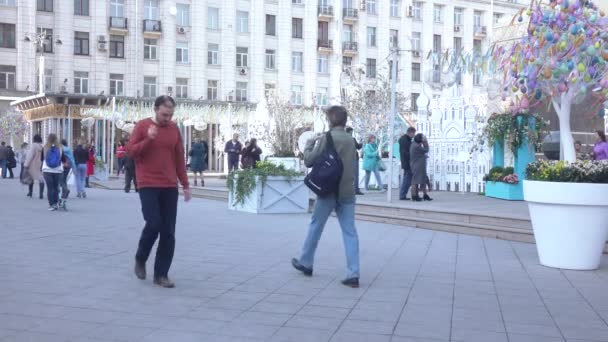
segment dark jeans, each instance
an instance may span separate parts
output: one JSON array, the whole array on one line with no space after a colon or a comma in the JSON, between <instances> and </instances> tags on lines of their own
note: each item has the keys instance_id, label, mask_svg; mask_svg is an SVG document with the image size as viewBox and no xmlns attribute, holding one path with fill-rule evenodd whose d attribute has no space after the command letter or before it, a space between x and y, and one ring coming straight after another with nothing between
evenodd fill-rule
<instances>
[{"instance_id":1,"label":"dark jeans","mask_svg":"<svg viewBox=\"0 0 608 342\"><path fill-rule=\"evenodd\" d=\"M119 175L121 170L123 170L124 165L125 163L125 159L123 158L117 158L117 176ZM126 173L126 170L125 171Z\"/></svg>"},{"instance_id":2,"label":"dark jeans","mask_svg":"<svg viewBox=\"0 0 608 342\"><path fill-rule=\"evenodd\" d=\"M135 189L137 192L137 187L136 174L134 169L125 168L125 186L124 191L129 192L131 188L131 183L133 183Z\"/></svg>"},{"instance_id":3,"label":"dark jeans","mask_svg":"<svg viewBox=\"0 0 608 342\"><path fill-rule=\"evenodd\" d=\"M67 181L71 168L67 168L66 170L65 167L61 178L61 198L66 200L69 194L69 189L67 183Z\"/></svg>"},{"instance_id":4,"label":"dark jeans","mask_svg":"<svg viewBox=\"0 0 608 342\"><path fill-rule=\"evenodd\" d=\"M146 223L140 238L136 258L138 262L145 263L157 238L160 236L156 256L154 271L154 277L166 277L170 268L174 254L175 242L175 231L178 197L178 192L177 188L144 188L139 190L143 216Z\"/></svg>"},{"instance_id":5,"label":"dark jeans","mask_svg":"<svg viewBox=\"0 0 608 342\"><path fill-rule=\"evenodd\" d=\"M354 184L355 192L360 192L359 179L359 158L356 158L354 164L354 173L355 171L354 180Z\"/></svg>"},{"instance_id":6,"label":"dark jeans","mask_svg":"<svg viewBox=\"0 0 608 342\"><path fill-rule=\"evenodd\" d=\"M412 175L411 169L408 169L403 171L403 177L401 186L400 191L400 199L404 199L407 198L407 194L409 190L411 185Z\"/></svg>"},{"instance_id":7,"label":"dark jeans","mask_svg":"<svg viewBox=\"0 0 608 342\"><path fill-rule=\"evenodd\" d=\"M228 172L230 172L234 170L238 170L239 159L237 154L236 157L229 156L228 159Z\"/></svg>"},{"instance_id":8,"label":"dark jeans","mask_svg":"<svg viewBox=\"0 0 608 342\"><path fill-rule=\"evenodd\" d=\"M13 168L11 167L7 167L9 175L9 178L12 178L10 179L14 178Z\"/></svg>"},{"instance_id":9,"label":"dark jeans","mask_svg":"<svg viewBox=\"0 0 608 342\"><path fill-rule=\"evenodd\" d=\"M56 173L44 172L44 178L47 185L47 198L50 206L54 206L58 204L59 200L59 192L61 181L63 174L61 173Z\"/></svg>"}]
</instances>

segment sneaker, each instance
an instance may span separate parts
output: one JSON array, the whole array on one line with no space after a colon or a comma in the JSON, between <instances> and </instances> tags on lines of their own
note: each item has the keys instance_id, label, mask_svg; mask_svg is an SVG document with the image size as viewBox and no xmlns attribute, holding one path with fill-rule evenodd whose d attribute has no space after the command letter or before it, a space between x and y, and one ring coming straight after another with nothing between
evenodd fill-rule
<instances>
[{"instance_id":1,"label":"sneaker","mask_svg":"<svg viewBox=\"0 0 608 342\"><path fill-rule=\"evenodd\" d=\"M57 206L51 206L46 210L51 211L57 211Z\"/></svg>"},{"instance_id":2,"label":"sneaker","mask_svg":"<svg viewBox=\"0 0 608 342\"><path fill-rule=\"evenodd\" d=\"M136 260L135 263L135 268L134 270L135 274L139 279L144 280L146 279L146 267L145 263L142 263Z\"/></svg>"},{"instance_id":3,"label":"sneaker","mask_svg":"<svg viewBox=\"0 0 608 342\"><path fill-rule=\"evenodd\" d=\"M293 267L297 270L301 272L306 276L312 276L313 273L313 269L312 268L308 268L300 264L300 262L295 258L293 258L291 262Z\"/></svg>"},{"instance_id":4,"label":"sneaker","mask_svg":"<svg viewBox=\"0 0 608 342\"><path fill-rule=\"evenodd\" d=\"M174 288L175 286L175 284L167 277L155 277L154 280L154 284L165 288Z\"/></svg>"},{"instance_id":5,"label":"sneaker","mask_svg":"<svg viewBox=\"0 0 608 342\"><path fill-rule=\"evenodd\" d=\"M359 278L349 278L341 281L342 284L348 287L355 288L359 288Z\"/></svg>"},{"instance_id":6,"label":"sneaker","mask_svg":"<svg viewBox=\"0 0 608 342\"><path fill-rule=\"evenodd\" d=\"M85 199L87 198L86 192L83 192L82 194L82 198Z\"/></svg>"},{"instance_id":7,"label":"sneaker","mask_svg":"<svg viewBox=\"0 0 608 342\"><path fill-rule=\"evenodd\" d=\"M82 193L78 193L77 196L77 198L82 198Z\"/></svg>"}]
</instances>

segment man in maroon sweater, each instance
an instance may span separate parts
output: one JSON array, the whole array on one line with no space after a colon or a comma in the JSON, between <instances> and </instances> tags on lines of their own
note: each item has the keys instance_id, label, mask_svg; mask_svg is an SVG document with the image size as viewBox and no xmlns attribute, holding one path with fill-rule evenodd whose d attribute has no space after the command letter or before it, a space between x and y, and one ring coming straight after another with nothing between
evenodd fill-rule
<instances>
[{"instance_id":1,"label":"man in maroon sweater","mask_svg":"<svg viewBox=\"0 0 608 342\"><path fill-rule=\"evenodd\" d=\"M155 117L139 121L134 129L127 149L129 155L135 160L137 184L142 207L143 216L146 223L141 235L135 259L135 275L142 280L146 278L146 269L145 265L156 239L160 235L156 256L154 271L154 283L165 288L171 288L175 285L168 277L168 272L174 255L175 239L175 230L178 196L178 178L183 188L185 201L189 201L191 197L187 175L183 144L180 132L175 123L171 121L176 103L170 96L159 96L154 103Z\"/></svg>"}]
</instances>

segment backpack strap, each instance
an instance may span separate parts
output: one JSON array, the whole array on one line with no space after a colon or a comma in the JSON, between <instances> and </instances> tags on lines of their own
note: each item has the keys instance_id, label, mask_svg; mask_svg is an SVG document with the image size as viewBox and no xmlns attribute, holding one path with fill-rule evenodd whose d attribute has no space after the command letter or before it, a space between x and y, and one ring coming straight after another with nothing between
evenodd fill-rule
<instances>
[{"instance_id":1,"label":"backpack strap","mask_svg":"<svg viewBox=\"0 0 608 342\"><path fill-rule=\"evenodd\" d=\"M326 133L326 134L327 147L325 148L330 148L334 150L335 150L335 145L331 134L331 130Z\"/></svg>"}]
</instances>

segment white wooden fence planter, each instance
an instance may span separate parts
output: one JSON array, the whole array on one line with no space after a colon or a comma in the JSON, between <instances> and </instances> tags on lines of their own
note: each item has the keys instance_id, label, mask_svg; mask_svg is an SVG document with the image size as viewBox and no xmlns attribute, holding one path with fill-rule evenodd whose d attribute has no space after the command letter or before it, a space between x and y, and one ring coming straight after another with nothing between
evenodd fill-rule
<instances>
[{"instance_id":1,"label":"white wooden fence planter","mask_svg":"<svg viewBox=\"0 0 608 342\"><path fill-rule=\"evenodd\" d=\"M289 170L300 171L301 171L301 162L299 158L293 157L267 157L266 160L267 161L274 164L278 166L283 165L285 169Z\"/></svg>"},{"instance_id":2,"label":"white wooden fence planter","mask_svg":"<svg viewBox=\"0 0 608 342\"><path fill-rule=\"evenodd\" d=\"M300 213L307 213L309 208L309 191L303 181L305 177L298 177L290 178L279 176L268 176L264 185L258 176L256 180L256 187L243 203L235 203L235 196L234 191L229 191L229 209L259 214L277 214Z\"/></svg>"},{"instance_id":3,"label":"white wooden fence planter","mask_svg":"<svg viewBox=\"0 0 608 342\"><path fill-rule=\"evenodd\" d=\"M528 203L540 263L545 266L557 268L579 270L589 270L598 269L602 254L608 235L608 184L574 183L532 181L524 180L523 186L524 198Z\"/></svg>"},{"instance_id":4,"label":"white wooden fence planter","mask_svg":"<svg viewBox=\"0 0 608 342\"><path fill-rule=\"evenodd\" d=\"M97 179L99 181L107 181L109 177L108 168L107 166L101 167L99 167L95 166L94 171L93 178Z\"/></svg>"}]
</instances>

